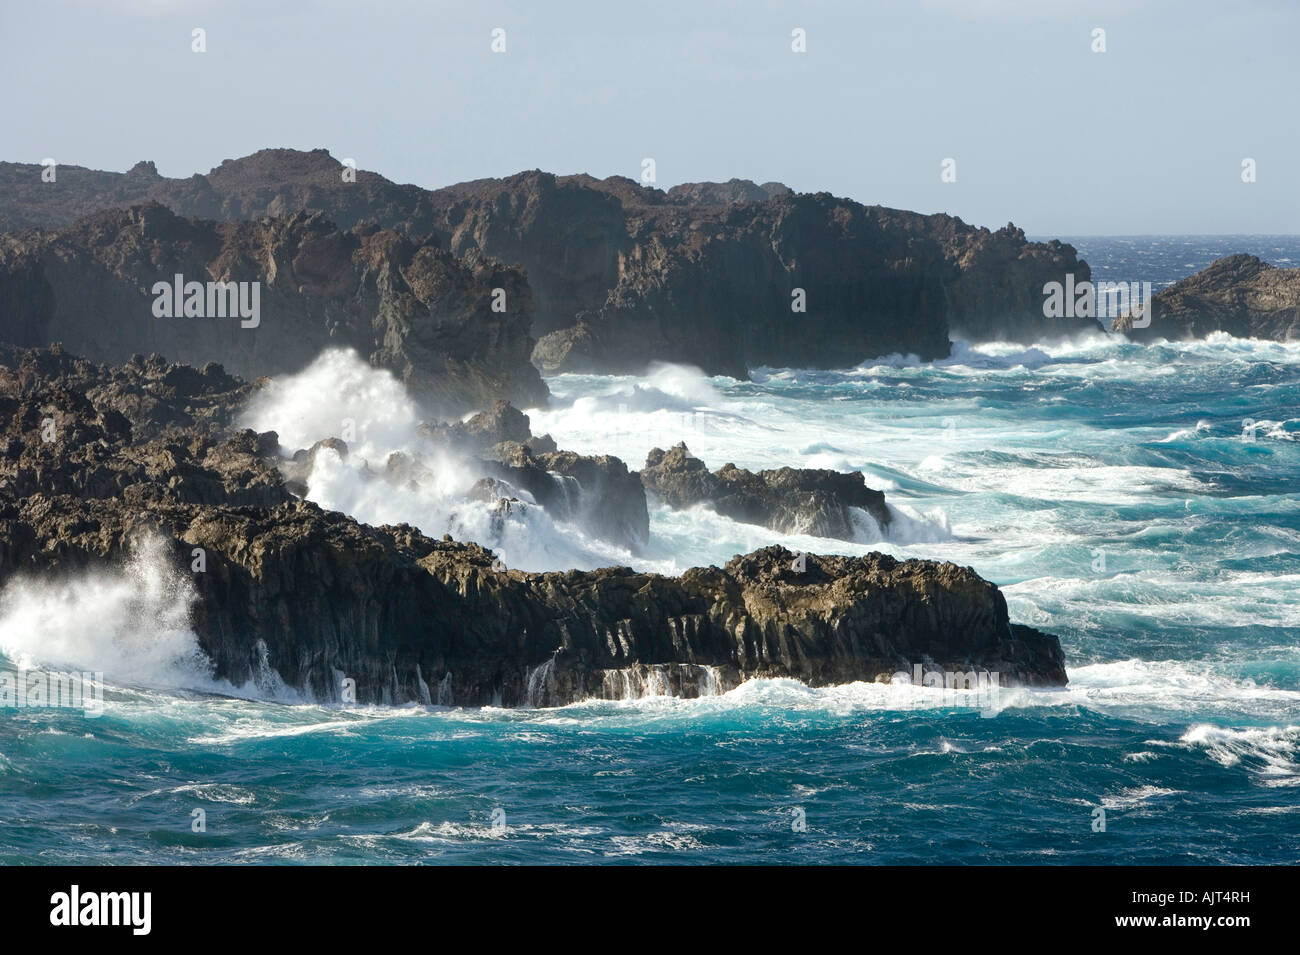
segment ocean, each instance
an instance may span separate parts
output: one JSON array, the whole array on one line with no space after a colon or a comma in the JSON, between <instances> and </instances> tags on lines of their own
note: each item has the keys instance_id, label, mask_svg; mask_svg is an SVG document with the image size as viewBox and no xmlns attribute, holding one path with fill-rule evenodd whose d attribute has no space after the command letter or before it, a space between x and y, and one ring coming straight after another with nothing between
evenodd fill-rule
<instances>
[{"instance_id":1,"label":"ocean","mask_svg":"<svg viewBox=\"0 0 1300 955\"><path fill-rule=\"evenodd\" d=\"M2 666L103 670L109 683L100 715L59 708L0 709L0 863L569 863L1144 864L1297 863L1300 849L1300 345L1215 337L1196 343L1136 345L1100 333L1065 344L1036 346L956 344L951 358L930 364L895 355L834 372L760 367L744 382L665 365L639 377L555 376L550 409L529 409L533 429L578 452L615 454L638 468L651 448L683 442L712 468L798 466L861 470L894 510L888 535L866 520L853 544L737 524L703 510L651 509L651 545L636 555L530 508L504 522L455 500L470 477L462 461L438 460L435 486L400 491L367 477L360 464L415 445L419 413L394 380L337 351L268 390L246 413L249 426L277 429L286 448L303 447L352 421L359 435L347 460L323 455L311 482L311 498L372 523L404 521L492 546L509 566L536 570L624 563L669 574L779 542L792 550L934 558L969 565L1004 589L1013 620L1060 635L1071 683L1066 689L1004 689L982 710L934 689L864 684L811 689L791 680L757 680L718 696L587 701L555 709L324 706L272 685L233 687L212 681L187 622L192 596L181 573L147 552L121 571L11 583L0 596ZM1247 250L1281 267L1300 263L1300 236L1070 237L1099 280L1150 281L1156 290L1226 254Z\"/></svg>"}]
</instances>

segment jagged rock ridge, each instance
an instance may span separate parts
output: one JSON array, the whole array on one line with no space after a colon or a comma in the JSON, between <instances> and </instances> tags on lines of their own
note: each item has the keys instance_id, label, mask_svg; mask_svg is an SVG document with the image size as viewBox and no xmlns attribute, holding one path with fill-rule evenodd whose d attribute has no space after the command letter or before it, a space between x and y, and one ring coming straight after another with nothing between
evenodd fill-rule
<instances>
[{"instance_id":1,"label":"jagged rock ridge","mask_svg":"<svg viewBox=\"0 0 1300 955\"><path fill-rule=\"evenodd\" d=\"M797 533L852 541L859 538L859 526L852 509L860 509L871 517L882 532L888 529L892 519L882 492L866 487L864 476L858 472L843 473L824 469L783 468L754 472L729 464L711 473L704 462L693 456L683 442L668 450L653 448L639 474L645 489L674 510L705 504L719 514L744 523L757 524L785 533Z\"/></svg>"},{"instance_id":2,"label":"jagged rock ridge","mask_svg":"<svg viewBox=\"0 0 1300 955\"><path fill-rule=\"evenodd\" d=\"M163 180L139 168L120 176L61 166L59 184L41 183L38 166L0 165L0 227L61 226L93 208L152 198L185 215L225 219L280 216L317 208L344 228L365 226L393 228L462 256L477 252L525 269L535 305L532 333L540 339L533 358L544 371L640 371L649 360L682 361L741 378L758 365L844 367L884 353L914 353L927 360L948 355L950 334L1031 342L1096 326L1092 319L1044 319L1041 287L1071 272L1081 282L1091 274L1069 245L1031 243L1013 226L990 232L945 215L925 216L818 194L793 194L776 182L758 186L748 182L682 184L665 193L622 177L558 176L536 170L429 191L361 171L345 182L343 167L321 149L307 153L276 149L225 162L206 176ZM797 288L804 291L803 311L792 311Z\"/></svg>"}]
</instances>

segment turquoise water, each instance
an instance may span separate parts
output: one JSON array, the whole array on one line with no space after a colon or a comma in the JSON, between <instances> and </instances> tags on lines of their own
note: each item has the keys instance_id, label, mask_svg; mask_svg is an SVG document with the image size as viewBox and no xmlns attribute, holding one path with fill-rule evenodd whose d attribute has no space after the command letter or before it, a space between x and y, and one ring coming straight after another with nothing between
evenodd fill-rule
<instances>
[{"instance_id":1,"label":"turquoise water","mask_svg":"<svg viewBox=\"0 0 1300 955\"><path fill-rule=\"evenodd\" d=\"M746 383L667 366L641 378L557 377L552 409L532 412L533 426L573 450L618 453L636 467L650 447L684 441L712 467L798 465L861 469L896 509L889 536L867 525L856 543L777 534L698 511L652 510L652 546L640 556L543 519L507 528L495 545L513 566L592 566L615 558L667 572L780 541L793 549L945 558L971 565L1004 588L1013 618L1061 635L1072 685L1062 690L1003 690L991 714L927 690L858 684L812 690L790 681L754 681L722 697L591 701L553 710L339 708L298 701L282 691L215 686L194 668L184 595L146 563L129 578L20 583L0 594L0 647L10 662L104 668L112 685L99 718L61 709L0 710L0 862L427 862L1296 863L1300 850L1300 346L1216 338L1196 344L1134 346L1100 335L1064 346L958 346L952 360L925 366L898 355L840 373L761 369ZM1151 240L1072 240L1106 277L1167 283L1227 250L1300 258L1297 239ZM337 469L312 485L365 520L379 504ZM447 529L437 501L382 499L433 534ZM377 422L400 418L383 390L370 393ZM404 441L400 428L371 443ZM191 831L201 808L207 831Z\"/></svg>"}]
</instances>

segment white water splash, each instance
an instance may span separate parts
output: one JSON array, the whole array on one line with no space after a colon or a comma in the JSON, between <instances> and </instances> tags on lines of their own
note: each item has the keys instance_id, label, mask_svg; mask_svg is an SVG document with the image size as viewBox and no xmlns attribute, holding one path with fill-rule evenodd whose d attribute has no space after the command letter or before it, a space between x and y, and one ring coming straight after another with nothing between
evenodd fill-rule
<instances>
[{"instance_id":1,"label":"white water splash","mask_svg":"<svg viewBox=\"0 0 1300 955\"><path fill-rule=\"evenodd\" d=\"M19 577L11 580L0 594L0 652L18 665L101 671L109 681L180 687L211 687L211 666L190 626L190 611L196 596L191 580L169 564L165 542L154 534L141 536L128 563L118 568L105 567L59 577Z\"/></svg>"},{"instance_id":2,"label":"white water splash","mask_svg":"<svg viewBox=\"0 0 1300 955\"><path fill-rule=\"evenodd\" d=\"M259 431L277 431L285 455L328 438L340 438L349 446L346 458L330 448L319 450L308 478L308 498L324 508L339 511L371 525L409 523L435 539L449 533L456 540L477 542L495 551L507 567L528 570L587 569L614 564L635 564L641 568L672 571L669 562L635 558L624 546L597 537L544 511L525 490L514 490L520 503L507 507L494 502L467 499L466 492L486 471L480 463L456 454L420 433L421 411L390 372L369 366L354 351L327 350L303 372L273 381L253 398L242 417L241 425ZM387 478L386 471L393 454L414 463L419 480ZM572 479L561 482L567 494L577 491Z\"/></svg>"}]
</instances>

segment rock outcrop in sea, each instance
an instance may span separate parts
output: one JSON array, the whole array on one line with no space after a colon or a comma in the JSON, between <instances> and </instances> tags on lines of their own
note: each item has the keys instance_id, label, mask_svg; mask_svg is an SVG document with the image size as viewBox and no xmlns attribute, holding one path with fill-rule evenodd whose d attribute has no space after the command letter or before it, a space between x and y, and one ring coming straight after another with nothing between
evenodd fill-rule
<instances>
[{"instance_id":1,"label":"rock outcrop in sea","mask_svg":"<svg viewBox=\"0 0 1300 955\"><path fill-rule=\"evenodd\" d=\"M888 530L892 519L882 492L868 488L861 472L840 472L824 469L797 469L788 467L754 472L729 464L711 473L705 463L691 454L683 442L668 450L653 448L639 474L642 484L654 497L676 510L704 504L719 514L739 522L760 525L786 534L795 533L852 541L858 539L861 529L855 510L874 521L880 531Z\"/></svg>"},{"instance_id":2,"label":"rock outcrop in sea","mask_svg":"<svg viewBox=\"0 0 1300 955\"><path fill-rule=\"evenodd\" d=\"M874 554L859 558L806 556L803 562L776 546L672 578L622 567L543 574L506 570L479 544L431 539L408 525L371 527L297 497L283 477L278 435L237 429L238 414L254 389L212 363L198 369L150 356L110 368L55 350L2 349L0 353L0 586L25 576L41 578L122 561L147 539L159 540L167 564L154 572L186 576L196 595L190 622L215 676L239 686L268 676L322 700L338 699L345 680L354 680L357 702L546 705L646 690L689 695L726 689L750 677L793 677L814 685L883 678L911 667L998 672L1001 685L1061 685L1067 680L1058 639L1010 620L1002 593L967 567ZM203 551L203 570L193 570L195 549Z\"/></svg>"},{"instance_id":3,"label":"rock outcrop in sea","mask_svg":"<svg viewBox=\"0 0 1300 955\"><path fill-rule=\"evenodd\" d=\"M1132 316L1126 315L1114 320L1112 329L1139 341L1202 338L1213 332L1222 331L1237 337L1286 341L1300 338L1300 268L1277 268L1252 255L1237 254L1219 259L1204 269L1156 293L1148 307L1150 323L1143 327L1136 327Z\"/></svg>"}]
</instances>

